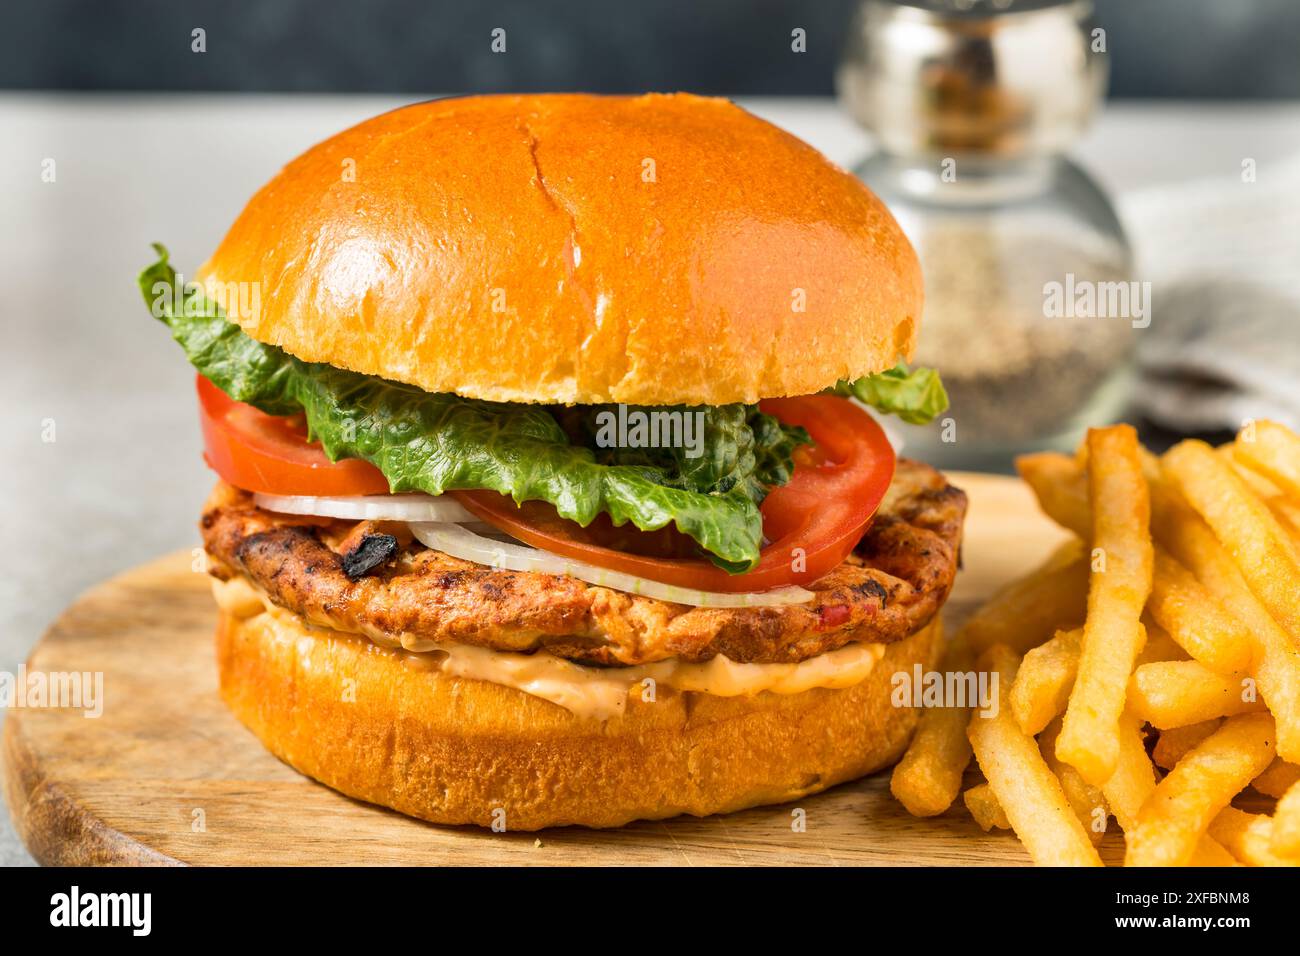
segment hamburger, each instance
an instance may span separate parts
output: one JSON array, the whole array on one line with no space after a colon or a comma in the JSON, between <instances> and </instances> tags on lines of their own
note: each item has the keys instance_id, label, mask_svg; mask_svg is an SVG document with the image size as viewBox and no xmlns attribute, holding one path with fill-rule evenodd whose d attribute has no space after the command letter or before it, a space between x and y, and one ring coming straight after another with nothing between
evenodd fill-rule
<instances>
[{"instance_id":1,"label":"hamburger","mask_svg":"<svg viewBox=\"0 0 1300 956\"><path fill-rule=\"evenodd\" d=\"M937 659L940 610L955 576L966 497L933 468L897 456L872 410L924 423L947 406L937 374L909 367L923 301L918 261L898 225L872 192L807 145L726 101L685 95L468 97L417 104L370 119L306 151L255 195L192 282L175 273L164 248L139 278L144 297L195 366L205 459L220 478L202 510L201 530L219 611L215 641L221 693L231 710L279 759L344 794L438 823L525 830L562 825L606 827L682 814L706 815L790 800L875 771L899 758L918 716L894 680Z\"/></svg>"}]
</instances>

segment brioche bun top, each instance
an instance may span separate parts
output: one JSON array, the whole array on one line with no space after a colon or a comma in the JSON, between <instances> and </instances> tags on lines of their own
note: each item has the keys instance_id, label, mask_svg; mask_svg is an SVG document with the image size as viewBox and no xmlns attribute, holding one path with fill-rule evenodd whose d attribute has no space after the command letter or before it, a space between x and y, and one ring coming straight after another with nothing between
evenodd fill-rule
<instances>
[{"instance_id":1,"label":"brioche bun top","mask_svg":"<svg viewBox=\"0 0 1300 956\"><path fill-rule=\"evenodd\" d=\"M818 392L836 382L885 369L912 353L923 297L916 255L892 216L866 187L801 141L724 100L679 94L630 97L575 95L490 96L446 99L409 106L372 118L317 145L289 164L251 199L198 278L249 335L297 356L441 392L501 401L561 403L720 404Z\"/></svg>"}]
</instances>

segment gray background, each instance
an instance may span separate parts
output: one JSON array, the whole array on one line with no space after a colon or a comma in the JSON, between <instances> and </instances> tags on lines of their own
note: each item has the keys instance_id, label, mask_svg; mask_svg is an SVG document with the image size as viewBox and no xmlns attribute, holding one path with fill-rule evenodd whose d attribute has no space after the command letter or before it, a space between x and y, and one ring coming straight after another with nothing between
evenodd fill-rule
<instances>
[{"instance_id":1,"label":"gray background","mask_svg":"<svg viewBox=\"0 0 1300 956\"><path fill-rule=\"evenodd\" d=\"M629 0L477 0L196 0L8 0L0 16L0 87L28 89L367 92L474 92L578 89L597 92L688 89L697 92L780 95L831 94L832 69L856 0L669 0L660 3ZM1096 0L1099 21L1107 30L1115 97L1300 97L1300 4L1292 0ZM808 50L803 56L789 53L790 30L797 25L807 30ZM190 31L196 26L207 30L207 55L190 54ZM507 56L489 50L488 35L497 26L507 29Z\"/></svg>"}]
</instances>

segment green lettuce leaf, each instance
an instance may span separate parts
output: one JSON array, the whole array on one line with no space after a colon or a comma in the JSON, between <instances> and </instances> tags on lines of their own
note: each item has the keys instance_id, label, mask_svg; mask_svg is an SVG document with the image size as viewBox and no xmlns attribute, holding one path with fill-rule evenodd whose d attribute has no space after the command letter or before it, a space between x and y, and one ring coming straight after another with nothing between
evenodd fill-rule
<instances>
[{"instance_id":1,"label":"green lettuce leaf","mask_svg":"<svg viewBox=\"0 0 1300 956\"><path fill-rule=\"evenodd\" d=\"M751 569L758 559L763 535L759 504L768 487L789 480L792 450L809 439L803 429L787 427L749 405L672 409L701 416L704 435L701 455L689 457L685 448L636 449L587 447L574 443L554 413L542 406L490 402L439 394L318 363L304 362L276 347L257 342L225 318L220 307L191 285L175 295L177 278L164 248L155 244L160 260L140 273L139 287L153 314L167 325L193 365L232 398L276 415L303 413L312 436L331 459L360 458L380 468L394 492L491 489L519 501L540 500L553 504L561 516L586 525L601 513L646 531L672 525L696 541L714 563L735 574ZM589 428L604 406L579 408L580 428Z\"/></svg>"},{"instance_id":2,"label":"green lettuce leaf","mask_svg":"<svg viewBox=\"0 0 1300 956\"><path fill-rule=\"evenodd\" d=\"M920 367L909 371L905 364L899 363L894 368L850 382L841 380L830 392L846 397L853 397L884 413L896 415L907 423L920 425L927 424L947 409L950 402L936 370Z\"/></svg>"},{"instance_id":3,"label":"green lettuce leaf","mask_svg":"<svg viewBox=\"0 0 1300 956\"><path fill-rule=\"evenodd\" d=\"M649 466L672 476L670 485L703 493L728 492L738 484L746 485L749 496L761 503L770 486L785 484L793 469L793 452L798 445L812 443L807 431L798 426L789 426L749 405L730 404L721 406L674 407L625 406L628 413L648 416L679 413L697 417L692 441L637 448L601 441L601 426L618 415L618 406L584 406L579 410L582 444L596 448L597 459L605 464Z\"/></svg>"}]
</instances>

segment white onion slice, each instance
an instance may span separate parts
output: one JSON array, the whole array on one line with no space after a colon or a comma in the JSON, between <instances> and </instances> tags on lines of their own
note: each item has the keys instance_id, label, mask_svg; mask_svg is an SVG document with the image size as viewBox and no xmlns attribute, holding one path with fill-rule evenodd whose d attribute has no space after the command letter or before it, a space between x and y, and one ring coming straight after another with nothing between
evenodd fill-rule
<instances>
[{"instance_id":1,"label":"white onion slice","mask_svg":"<svg viewBox=\"0 0 1300 956\"><path fill-rule=\"evenodd\" d=\"M813 599L814 593L800 587L788 586L761 592L733 593L709 592L662 583L627 573L610 570L523 545L486 538L456 524L440 523L411 523L410 528L414 536L428 547L465 560L503 569L569 575L592 584L670 602L703 607L744 607L801 604Z\"/></svg>"},{"instance_id":2,"label":"white onion slice","mask_svg":"<svg viewBox=\"0 0 1300 956\"><path fill-rule=\"evenodd\" d=\"M905 446L905 439L900 429L898 419L882 413L853 396L846 399L869 414L881 428L897 456L902 454Z\"/></svg>"},{"instance_id":3,"label":"white onion slice","mask_svg":"<svg viewBox=\"0 0 1300 956\"><path fill-rule=\"evenodd\" d=\"M308 515L351 520L397 521L406 522L472 522L478 520L452 497L421 494L368 495L362 496L282 496L256 493L253 500L260 508L286 514Z\"/></svg>"}]
</instances>

